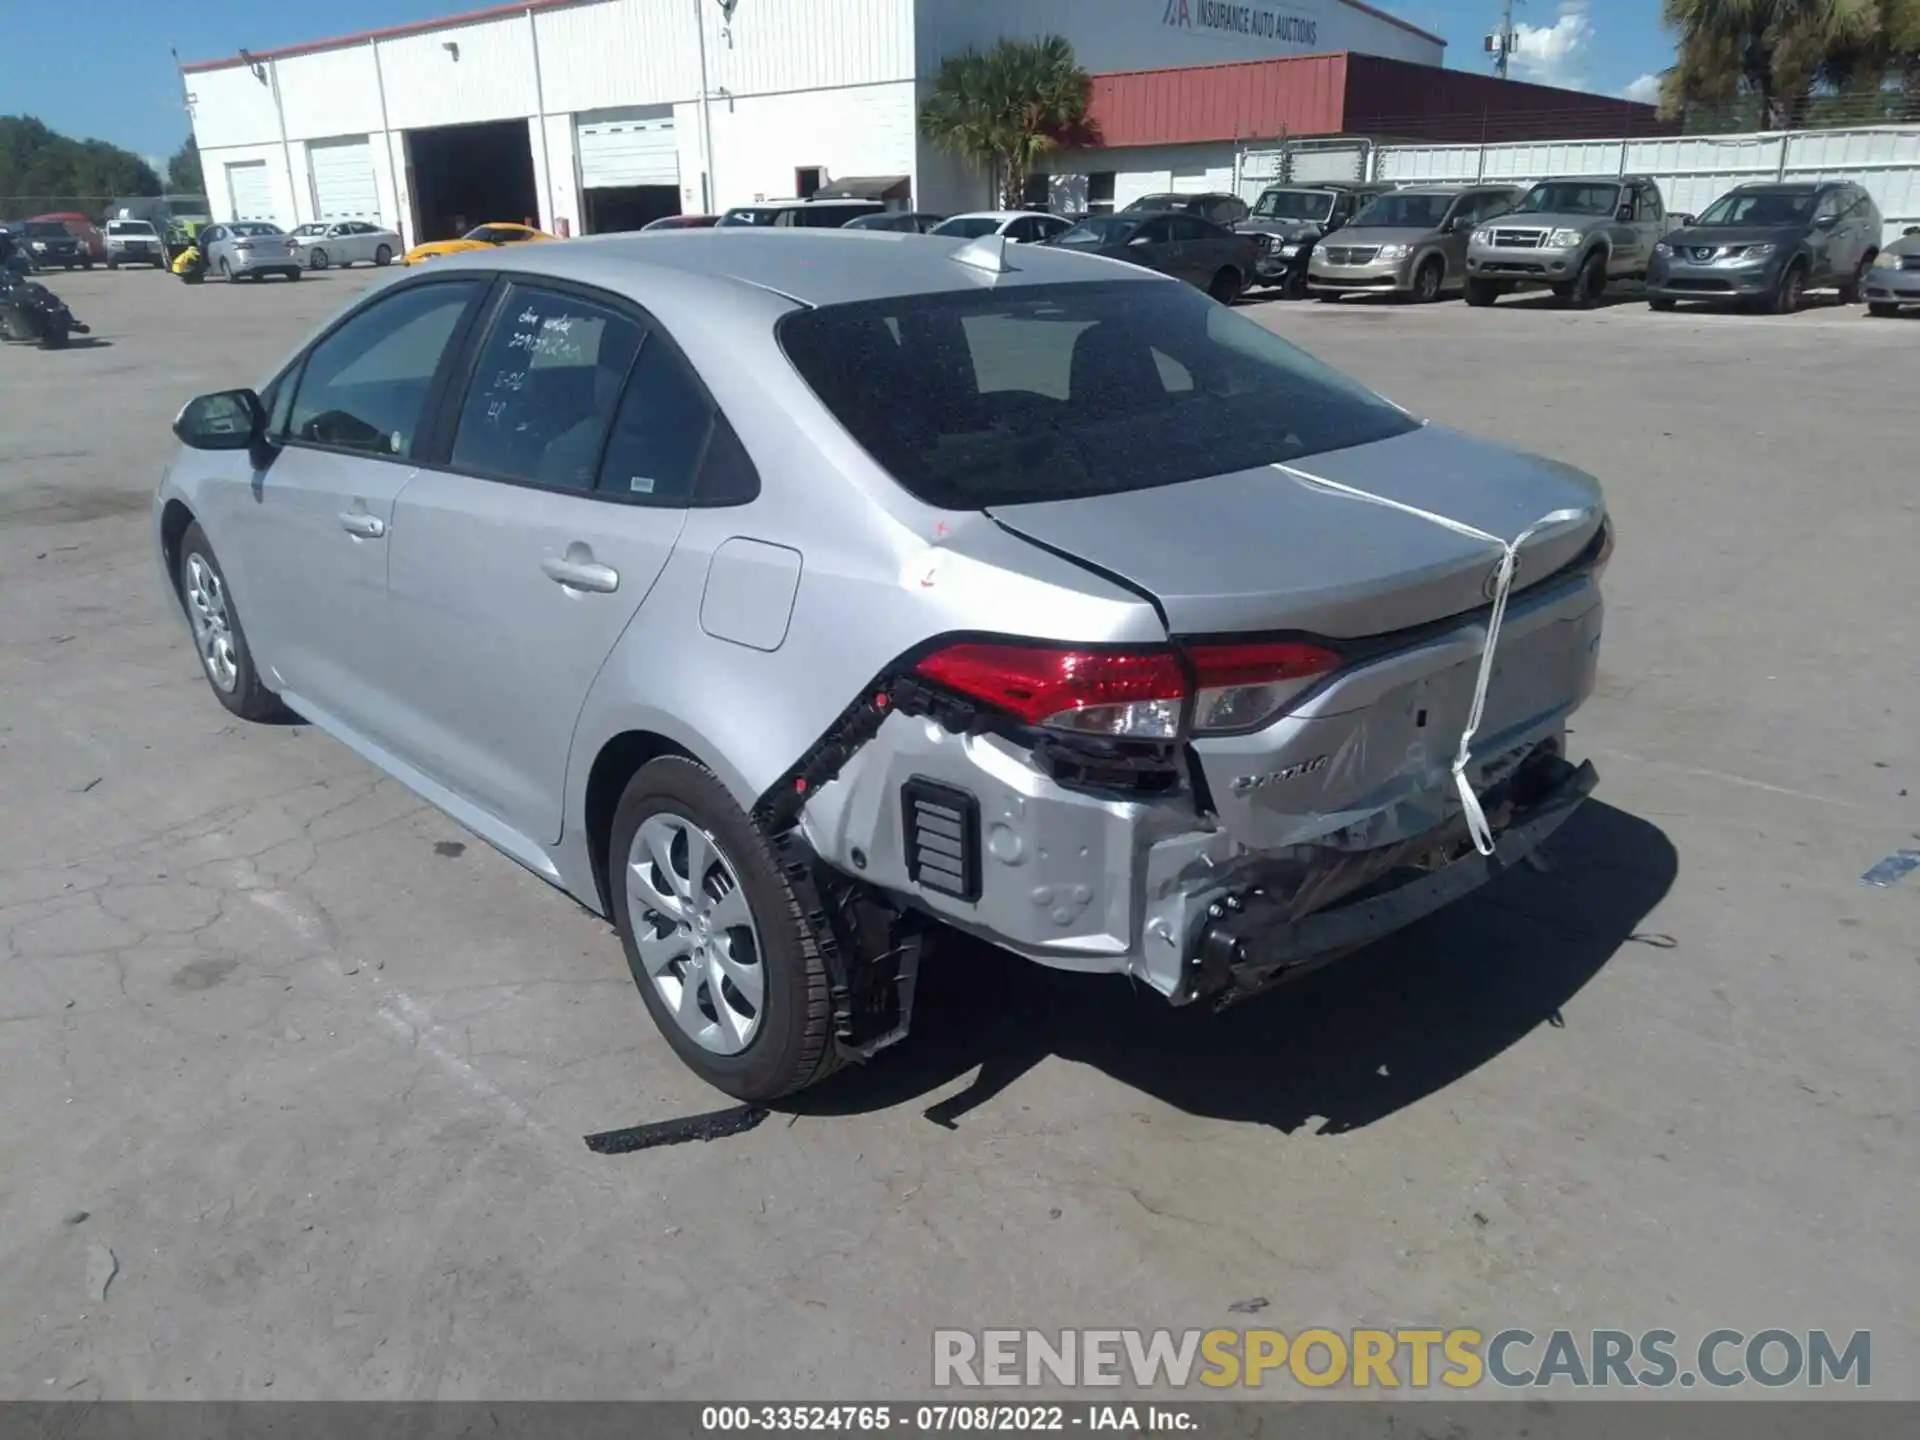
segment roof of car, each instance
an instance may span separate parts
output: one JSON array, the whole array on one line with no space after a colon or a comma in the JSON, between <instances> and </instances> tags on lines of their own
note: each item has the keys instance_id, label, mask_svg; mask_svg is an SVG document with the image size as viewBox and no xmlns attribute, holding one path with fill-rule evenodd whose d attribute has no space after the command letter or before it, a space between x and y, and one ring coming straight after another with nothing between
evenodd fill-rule
<instances>
[{"instance_id":1,"label":"roof of car","mask_svg":"<svg viewBox=\"0 0 1920 1440\"><path fill-rule=\"evenodd\" d=\"M961 213L947 217L951 220L974 219L991 219L1001 221L1007 221L1037 214L1045 215L1050 212L1027 210L982 210Z\"/></svg>"},{"instance_id":2,"label":"roof of car","mask_svg":"<svg viewBox=\"0 0 1920 1440\"><path fill-rule=\"evenodd\" d=\"M993 275L952 258L972 241L900 231L740 227L597 236L550 245L477 252L444 262L450 268L464 261L480 268L525 270L625 293L642 279L673 273L772 292L815 306L898 296L980 288L1096 280L1168 283L1156 272L1045 247L1009 246L1006 272Z\"/></svg>"}]
</instances>

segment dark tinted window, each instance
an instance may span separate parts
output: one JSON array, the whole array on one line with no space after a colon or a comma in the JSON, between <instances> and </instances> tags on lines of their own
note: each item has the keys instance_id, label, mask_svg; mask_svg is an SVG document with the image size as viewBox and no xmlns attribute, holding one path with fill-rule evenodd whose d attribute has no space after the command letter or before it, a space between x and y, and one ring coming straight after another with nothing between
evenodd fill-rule
<instances>
[{"instance_id":1,"label":"dark tinted window","mask_svg":"<svg viewBox=\"0 0 1920 1440\"><path fill-rule=\"evenodd\" d=\"M1443 194L1417 194L1401 193L1376 197L1365 204L1355 217L1353 224L1358 227L1383 227L1431 230L1439 227L1453 203L1453 197Z\"/></svg>"},{"instance_id":2,"label":"dark tinted window","mask_svg":"<svg viewBox=\"0 0 1920 1440\"><path fill-rule=\"evenodd\" d=\"M1623 198L1623 187L1616 184L1569 181L1541 183L1529 191L1516 208L1519 213L1564 214L1600 217L1613 215Z\"/></svg>"},{"instance_id":3,"label":"dark tinted window","mask_svg":"<svg viewBox=\"0 0 1920 1440\"><path fill-rule=\"evenodd\" d=\"M29 221L23 226L23 233L32 238L42 238L67 237L69 233L64 225L57 222Z\"/></svg>"},{"instance_id":4,"label":"dark tinted window","mask_svg":"<svg viewBox=\"0 0 1920 1440\"><path fill-rule=\"evenodd\" d=\"M386 456L407 455L419 429L429 386L460 318L479 287L478 282L462 281L411 286L376 302L356 314L314 347L304 367L288 420L286 439Z\"/></svg>"},{"instance_id":5,"label":"dark tinted window","mask_svg":"<svg viewBox=\"0 0 1920 1440\"><path fill-rule=\"evenodd\" d=\"M1085 217L1058 236L1055 243L1070 247L1082 246L1097 247L1122 243L1132 235L1138 223L1136 216L1123 215L1093 215Z\"/></svg>"},{"instance_id":6,"label":"dark tinted window","mask_svg":"<svg viewBox=\"0 0 1920 1440\"><path fill-rule=\"evenodd\" d=\"M503 302L481 347L460 419L451 458L454 468L562 489L591 490L620 392L640 344L641 327L628 316L572 295L516 285Z\"/></svg>"},{"instance_id":7,"label":"dark tinted window","mask_svg":"<svg viewBox=\"0 0 1920 1440\"><path fill-rule=\"evenodd\" d=\"M1197 216L1181 215L1168 221L1172 238L1177 242L1191 242L1205 239L1218 234L1213 228Z\"/></svg>"},{"instance_id":8,"label":"dark tinted window","mask_svg":"<svg viewBox=\"0 0 1920 1440\"><path fill-rule=\"evenodd\" d=\"M1206 217L1218 225L1231 226L1247 218L1249 209L1244 202L1234 197L1224 197L1210 203Z\"/></svg>"},{"instance_id":9,"label":"dark tinted window","mask_svg":"<svg viewBox=\"0 0 1920 1440\"><path fill-rule=\"evenodd\" d=\"M931 233L938 235L959 238L975 238L996 233L1001 229L1002 221L997 217L988 215L954 217L937 225Z\"/></svg>"},{"instance_id":10,"label":"dark tinted window","mask_svg":"<svg viewBox=\"0 0 1920 1440\"><path fill-rule=\"evenodd\" d=\"M1407 415L1250 321L1182 285L1121 282L1023 287L1003 294L960 292L830 306L791 314L779 324L780 341L795 367L853 436L914 495L934 505L962 509L1136 490L1251 468L1391 437L1416 427Z\"/></svg>"},{"instance_id":11,"label":"dark tinted window","mask_svg":"<svg viewBox=\"0 0 1920 1440\"><path fill-rule=\"evenodd\" d=\"M1806 190L1745 190L1733 192L1719 199L1702 214L1697 223L1702 226L1738 225L1803 224L1812 219L1816 193Z\"/></svg>"},{"instance_id":12,"label":"dark tinted window","mask_svg":"<svg viewBox=\"0 0 1920 1440\"><path fill-rule=\"evenodd\" d=\"M707 445L714 414L713 407L691 370L671 346L653 336L642 348L623 397L600 470L598 489L632 499L663 506L684 506L692 499L695 478Z\"/></svg>"}]
</instances>

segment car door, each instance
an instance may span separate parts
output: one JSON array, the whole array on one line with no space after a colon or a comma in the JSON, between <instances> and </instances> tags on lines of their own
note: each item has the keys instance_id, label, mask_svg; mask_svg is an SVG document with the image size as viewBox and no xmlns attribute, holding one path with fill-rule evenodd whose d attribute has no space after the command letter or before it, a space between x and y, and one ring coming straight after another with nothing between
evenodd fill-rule
<instances>
[{"instance_id":1,"label":"car door","mask_svg":"<svg viewBox=\"0 0 1920 1440\"><path fill-rule=\"evenodd\" d=\"M394 719L390 698L394 678L386 599L387 567L395 501L415 473L416 451L437 387L444 385L454 344L488 287L484 278L457 277L407 285L363 305L319 339L276 388L269 435L275 451L231 516L240 543L222 550L223 564L240 564L261 653L291 705L375 740L390 740Z\"/></svg>"},{"instance_id":2,"label":"car door","mask_svg":"<svg viewBox=\"0 0 1920 1440\"><path fill-rule=\"evenodd\" d=\"M531 278L508 286L474 343L464 398L449 407L434 463L406 488L396 509L389 584L392 624L408 658L404 760L534 844L552 843L561 833L565 769L573 729L595 676L664 568L681 531L696 477L724 423L672 341L629 303L591 291Z\"/></svg>"},{"instance_id":3,"label":"car door","mask_svg":"<svg viewBox=\"0 0 1920 1440\"><path fill-rule=\"evenodd\" d=\"M1836 281L1850 282L1869 252L1877 247L1881 222L1870 197L1864 189L1851 185L1846 188L1844 210L1839 231L1843 251L1836 274Z\"/></svg>"},{"instance_id":4,"label":"car door","mask_svg":"<svg viewBox=\"0 0 1920 1440\"><path fill-rule=\"evenodd\" d=\"M1636 187L1639 193L1639 206L1636 229L1636 269L1643 274L1650 264L1654 247L1664 238L1669 226L1662 195L1653 182L1640 182Z\"/></svg>"},{"instance_id":5,"label":"car door","mask_svg":"<svg viewBox=\"0 0 1920 1440\"><path fill-rule=\"evenodd\" d=\"M356 227L350 222L340 222L330 226L324 243L335 264L345 266L365 258L360 252L360 244L356 234Z\"/></svg>"},{"instance_id":6,"label":"car door","mask_svg":"<svg viewBox=\"0 0 1920 1440\"><path fill-rule=\"evenodd\" d=\"M216 268L216 257L227 236L225 225L216 224L202 227L196 238L196 242L206 264L210 270Z\"/></svg>"},{"instance_id":7,"label":"car door","mask_svg":"<svg viewBox=\"0 0 1920 1440\"><path fill-rule=\"evenodd\" d=\"M1192 215L1180 215L1171 218L1172 237L1177 250L1180 277L1202 288L1206 288L1221 267L1232 262L1232 258L1218 241L1218 230L1200 218Z\"/></svg>"},{"instance_id":8,"label":"car door","mask_svg":"<svg viewBox=\"0 0 1920 1440\"><path fill-rule=\"evenodd\" d=\"M1811 251L1811 270L1808 283L1815 285L1826 283L1845 271L1843 211L1847 208L1845 190L1838 186L1822 191L1817 201L1807 242Z\"/></svg>"},{"instance_id":9,"label":"car door","mask_svg":"<svg viewBox=\"0 0 1920 1440\"><path fill-rule=\"evenodd\" d=\"M1122 256L1131 262L1169 274L1177 273L1175 267L1176 260L1169 217L1161 216L1144 223L1128 238Z\"/></svg>"}]
</instances>

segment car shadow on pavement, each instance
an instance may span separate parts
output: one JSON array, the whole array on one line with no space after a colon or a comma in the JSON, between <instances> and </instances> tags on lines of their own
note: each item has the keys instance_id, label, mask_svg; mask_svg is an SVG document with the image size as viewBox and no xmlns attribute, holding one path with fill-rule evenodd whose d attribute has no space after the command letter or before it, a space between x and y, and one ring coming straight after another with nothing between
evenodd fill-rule
<instances>
[{"instance_id":1,"label":"car shadow on pavement","mask_svg":"<svg viewBox=\"0 0 1920 1440\"><path fill-rule=\"evenodd\" d=\"M945 939L922 972L909 1042L780 1105L781 1109L819 1115L873 1112L915 1102L975 1071L968 1087L927 1107L926 1118L951 1128L1051 1055L1086 1064L1192 1115L1330 1135L1358 1129L1434 1094L1495 1057L1541 1025L1563 1026L1562 1008L1623 946L1636 938L1669 949L1667 936L1638 936L1639 925L1668 892L1678 871L1677 853L1657 827L1603 803L1588 802L1549 845L1551 872L1517 868L1460 904L1375 947L1221 1013L1202 1006L1174 1009L1157 995L1121 980L1048 971L976 941Z\"/></svg>"}]
</instances>

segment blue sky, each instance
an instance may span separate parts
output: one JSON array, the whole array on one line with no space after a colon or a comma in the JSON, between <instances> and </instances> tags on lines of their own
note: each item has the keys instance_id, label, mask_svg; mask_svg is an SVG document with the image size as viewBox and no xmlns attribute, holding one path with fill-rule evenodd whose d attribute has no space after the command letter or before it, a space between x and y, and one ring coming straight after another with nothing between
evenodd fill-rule
<instances>
[{"instance_id":1,"label":"blue sky","mask_svg":"<svg viewBox=\"0 0 1920 1440\"><path fill-rule=\"evenodd\" d=\"M0 30L0 113L31 113L64 133L106 139L143 155L165 157L175 149L188 129L168 46L189 60L229 55L242 46L260 49L479 8L493 0L331 0L321 7L269 0L9 0L7 18ZM1659 0L1525 0L1515 8L1522 38L1515 76L1618 95L1671 62L1672 44L1658 24ZM1451 66L1483 68L1482 37L1498 20L1500 0L1372 0L1376 4L1448 39ZM1323 8L1335 0L1308 0Z\"/></svg>"}]
</instances>

